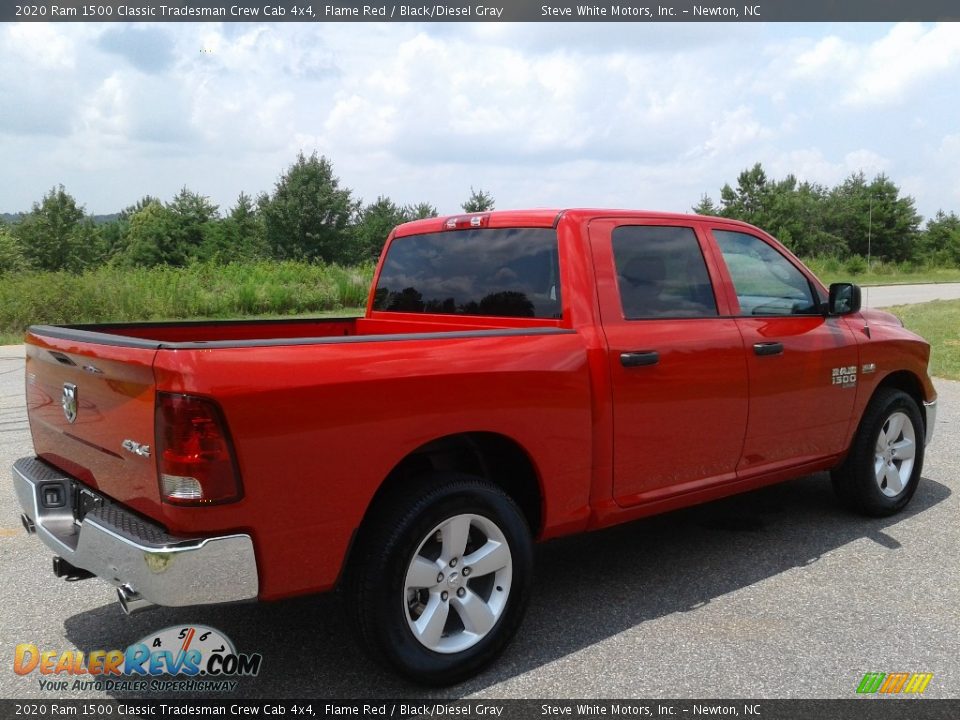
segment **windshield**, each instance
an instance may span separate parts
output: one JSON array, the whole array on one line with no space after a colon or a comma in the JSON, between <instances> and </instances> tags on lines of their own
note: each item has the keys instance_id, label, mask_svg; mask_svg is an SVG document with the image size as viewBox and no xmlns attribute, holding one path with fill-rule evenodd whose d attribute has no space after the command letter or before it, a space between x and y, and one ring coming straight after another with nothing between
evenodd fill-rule
<instances>
[{"instance_id":1,"label":"windshield","mask_svg":"<svg viewBox=\"0 0 960 720\"><path fill-rule=\"evenodd\" d=\"M374 310L401 312L544 318L561 318L561 309L556 230L544 228L509 228L505 229L476 229L435 233L396 238L390 246L379 277L374 302Z\"/></svg>"}]
</instances>

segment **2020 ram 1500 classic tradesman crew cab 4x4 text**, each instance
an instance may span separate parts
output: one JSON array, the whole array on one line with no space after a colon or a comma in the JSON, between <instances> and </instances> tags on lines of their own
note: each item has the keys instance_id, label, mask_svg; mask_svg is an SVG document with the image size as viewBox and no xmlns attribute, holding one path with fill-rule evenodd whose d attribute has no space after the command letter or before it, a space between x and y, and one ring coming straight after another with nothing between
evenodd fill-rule
<instances>
[{"instance_id":1,"label":"2020 ram 1500 classic tradesman crew cab 4x4 text","mask_svg":"<svg viewBox=\"0 0 960 720\"><path fill-rule=\"evenodd\" d=\"M70 577L98 576L116 585L125 609L279 598L340 588L361 635L373 654L421 683L448 683L473 674L502 650L519 625L531 586L532 542L611 525L828 469L844 504L878 516L902 510L916 489L934 421L936 395L927 372L929 346L886 312L861 310L859 289L851 284L822 285L796 258L763 231L739 222L711 217L608 210L534 210L427 219L399 226L387 239L363 318L196 322L31 327L27 336L26 397L36 456L17 461L13 475L27 527L55 552L57 573Z\"/></svg>"}]
</instances>

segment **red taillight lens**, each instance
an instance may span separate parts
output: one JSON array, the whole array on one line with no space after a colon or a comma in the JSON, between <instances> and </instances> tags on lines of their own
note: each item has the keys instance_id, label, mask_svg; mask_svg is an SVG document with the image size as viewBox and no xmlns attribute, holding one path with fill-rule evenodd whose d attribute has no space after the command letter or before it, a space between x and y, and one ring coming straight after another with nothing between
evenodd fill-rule
<instances>
[{"instance_id":1,"label":"red taillight lens","mask_svg":"<svg viewBox=\"0 0 960 720\"><path fill-rule=\"evenodd\" d=\"M239 500L242 494L240 480L232 445L222 413L213 401L188 395L157 393L155 425L158 470L161 499L168 503L179 505L205 505Z\"/></svg>"}]
</instances>

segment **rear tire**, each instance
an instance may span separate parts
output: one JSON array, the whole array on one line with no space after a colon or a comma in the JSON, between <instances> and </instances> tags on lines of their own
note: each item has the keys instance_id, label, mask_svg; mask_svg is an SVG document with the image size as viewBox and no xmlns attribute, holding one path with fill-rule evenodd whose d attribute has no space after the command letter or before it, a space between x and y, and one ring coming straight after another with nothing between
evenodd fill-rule
<instances>
[{"instance_id":1,"label":"rear tire","mask_svg":"<svg viewBox=\"0 0 960 720\"><path fill-rule=\"evenodd\" d=\"M476 673L503 652L520 624L529 596L532 566L532 537L524 516L514 502L498 486L480 479L455 473L435 473L382 500L363 528L346 582L346 602L361 639L373 656L417 683L432 685L450 685Z\"/></svg>"},{"instance_id":2,"label":"rear tire","mask_svg":"<svg viewBox=\"0 0 960 720\"><path fill-rule=\"evenodd\" d=\"M851 510L873 517L889 516L902 510L909 502L916 490L921 476L924 456L924 426L922 416L915 400L904 392L890 388L880 388L867 407L845 462L832 473L833 487L842 503Z\"/></svg>"}]
</instances>

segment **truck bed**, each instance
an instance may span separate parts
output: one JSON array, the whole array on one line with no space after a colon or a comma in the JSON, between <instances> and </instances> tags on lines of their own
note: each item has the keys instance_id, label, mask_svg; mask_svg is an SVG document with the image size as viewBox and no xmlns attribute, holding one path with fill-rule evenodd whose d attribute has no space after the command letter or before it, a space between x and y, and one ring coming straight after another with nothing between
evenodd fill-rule
<instances>
[{"instance_id":1,"label":"truck bed","mask_svg":"<svg viewBox=\"0 0 960 720\"><path fill-rule=\"evenodd\" d=\"M406 317L152 323L32 327L26 340L27 402L36 457L174 535L249 532L265 518L284 518L252 533L264 565L260 593L265 598L330 588L368 498L402 459L439 436L513 437L541 461L537 468L552 479L551 492L568 494L564 501L550 506L550 525L582 522L588 489L582 478L590 471L591 396L586 347L580 334L549 319ZM155 399L160 392L214 398L226 420L237 457L244 495L240 501L197 509L160 502L155 452ZM66 388L73 386L78 410L75 421L65 415ZM331 538L321 553L303 553L318 533ZM152 447L146 458L125 449L127 441Z\"/></svg>"},{"instance_id":2,"label":"truck bed","mask_svg":"<svg viewBox=\"0 0 960 720\"><path fill-rule=\"evenodd\" d=\"M559 323L551 319L451 317L437 320L435 316L428 320L415 316L372 318L368 317L192 321L58 325L37 325L30 328L30 335L105 345L157 349L195 349L199 347L236 347L369 341L397 339L417 339L432 333L484 334L488 331L502 331L517 330L524 335L534 328L556 328Z\"/></svg>"}]
</instances>

